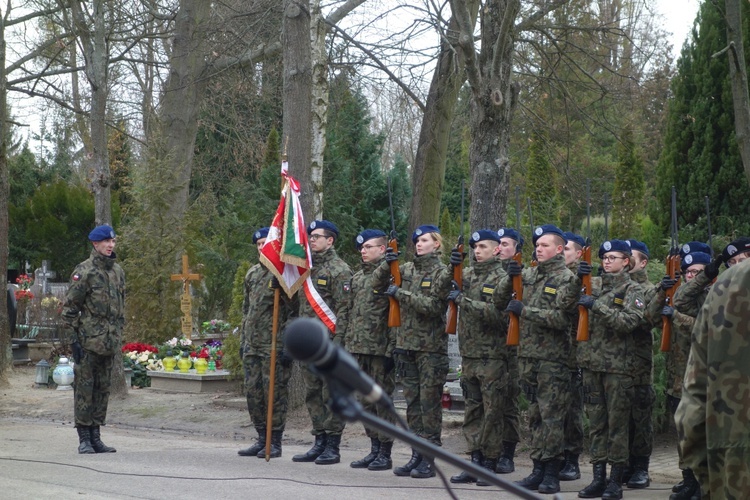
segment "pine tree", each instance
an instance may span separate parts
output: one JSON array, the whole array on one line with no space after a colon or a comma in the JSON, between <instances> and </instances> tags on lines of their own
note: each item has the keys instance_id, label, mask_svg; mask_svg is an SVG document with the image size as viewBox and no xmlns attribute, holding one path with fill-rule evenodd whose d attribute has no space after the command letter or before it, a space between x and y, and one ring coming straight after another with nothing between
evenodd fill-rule
<instances>
[{"instance_id":1,"label":"pine tree","mask_svg":"<svg viewBox=\"0 0 750 500\"><path fill-rule=\"evenodd\" d=\"M644 184L643 162L636 150L636 146L631 126L626 126L621 135L621 142L618 148L618 156L619 160L617 168L612 196L613 207L612 212L612 224L611 237L622 239L633 238L640 239L639 222L643 210Z\"/></svg>"}]
</instances>

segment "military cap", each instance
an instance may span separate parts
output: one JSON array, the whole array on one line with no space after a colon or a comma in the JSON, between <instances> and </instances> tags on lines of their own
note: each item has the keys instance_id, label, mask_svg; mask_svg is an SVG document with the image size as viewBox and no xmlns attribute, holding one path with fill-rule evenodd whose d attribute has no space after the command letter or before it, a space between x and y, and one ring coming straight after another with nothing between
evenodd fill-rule
<instances>
[{"instance_id":1,"label":"military cap","mask_svg":"<svg viewBox=\"0 0 750 500\"><path fill-rule=\"evenodd\" d=\"M585 247L586 243L585 239L581 236L577 234L570 232L563 232L563 235L565 239L569 242L573 242L577 244L581 247Z\"/></svg>"},{"instance_id":2,"label":"military cap","mask_svg":"<svg viewBox=\"0 0 750 500\"><path fill-rule=\"evenodd\" d=\"M386 233L381 230L375 229L366 229L357 235L355 239L355 243L357 250L361 250L362 245L367 241L376 238L385 237Z\"/></svg>"},{"instance_id":3,"label":"military cap","mask_svg":"<svg viewBox=\"0 0 750 500\"><path fill-rule=\"evenodd\" d=\"M256 244L260 239L267 238L270 228L268 227L263 227L259 229L253 234L253 239L252 237L253 244Z\"/></svg>"},{"instance_id":4,"label":"military cap","mask_svg":"<svg viewBox=\"0 0 750 500\"><path fill-rule=\"evenodd\" d=\"M695 252L702 252L710 255L712 254L712 250L708 244L698 241L692 241L682 245L680 249L680 259L684 258L687 254Z\"/></svg>"},{"instance_id":5,"label":"military cap","mask_svg":"<svg viewBox=\"0 0 750 500\"><path fill-rule=\"evenodd\" d=\"M517 246L519 251L521 250L524 244L524 239L518 231L512 228L502 228L497 231L498 236L502 239L503 238L509 238L514 240L517 242Z\"/></svg>"},{"instance_id":6,"label":"military cap","mask_svg":"<svg viewBox=\"0 0 750 500\"><path fill-rule=\"evenodd\" d=\"M600 259L608 252L619 252L623 253L627 255L631 255L631 247L629 243L623 240L614 239L612 240L608 240L602 243L600 247L598 255Z\"/></svg>"},{"instance_id":7,"label":"military cap","mask_svg":"<svg viewBox=\"0 0 750 500\"><path fill-rule=\"evenodd\" d=\"M475 244L480 241L487 240L491 240L500 243L500 237L497 232L487 229L482 229L472 233L469 243L471 248L474 248Z\"/></svg>"},{"instance_id":8,"label":"military cap","mask_svg":"<svg viewBox=\"0 0 750 500\"><path fill-rule=\"evenodd\" d=\"M750 237L741 237L731 242L722 252L723 259L726 264L729 260L737 254L750 251Z\"/></svg>"},{"instance_id":9,"label":"military cap","mask_svg":"<svg viewBox=\"0 0 750 500\"><path fill-rule=\"evenodd\" d=\"M101 225L96 227L89 233L88 237L90 241L95 242L101 241L109 239L115 239L116 235L112 227L108 225Z\"/></svg>"},{"instance_id":10,"label":"military cap","mask_svg":"<svg viewBox=\"0 0 750 500\"><path fill-rule=\"evenodd\" d=\"M415 229L412 235L412 242L416 244L417 240L422 234L435 233L441 234L438 227L434 225L421 225Z\"/></svg>"},{"instance_id":11,"label":"military cap","mask_svg":"<svg viewBox=\"0 0 750 500\"><path fill-rule=\"evenodd\" d=\"M640 241L632 239L627 240L631 247L631 249L640 252L648 258L650 258L649 250L646 244Z\"/></svg>"},{"instance_id":12,"label":"military cap","mask_svg":"<svg viewBox=\"0 0 750 500\"><path fill-rule=\"evenodd\" d=\"M312 233L313 230L318 229L322 229L330 232L334 234L337 239L339 235L339 231L335 224L329 221L325 220L313 220L309 225L307 229L308 234Z\"/></svg>"},{"instance_id":13,"label":"military cap","mask_svg":"<svg viewBox=\"0 0 750 500\"><path fill-rule=\"evenodd\" d=\"M692 265L697 264L701 264L706 265L711 262L711 256L707 253L699 251L695 251L687 254L682 258L681 263L681 270L684 271Z\"/></svg>"},{"instance_id":14,"label":"military cap","mask_svg":"<svg viewBox=\"0 0 750 500\"><path fill-rule=\"evenodd\" d=\"M533 244L536 245L538 238L546 234L550 234L558 236L564 240L567 244L567 240L564 235L561 229L554 225L550 224L545 224L535 228L533 235Z\"/></svg>"}]
</instances>

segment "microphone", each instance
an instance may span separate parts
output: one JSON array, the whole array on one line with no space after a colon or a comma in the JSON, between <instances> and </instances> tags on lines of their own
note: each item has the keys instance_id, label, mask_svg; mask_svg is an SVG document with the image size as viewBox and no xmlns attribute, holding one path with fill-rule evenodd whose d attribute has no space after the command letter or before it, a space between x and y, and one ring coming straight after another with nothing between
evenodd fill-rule
<instances>
[{"instance_id":1,"label":"microphone","mask_svg":"<svg viewBox=\"0 0 750 500\"><path fill-rule=\"evenodd\" d=\"M346 350L335 344L329 339L328 330L322 322L316 319L308 318L298 318L291 321L285 330L285 350L296 360L312 364L323 376L330 377L349 389L361 393L368 402L376 403L381 400L390 401L382 388L363 372L354 358Z\"/></svg>"}]
</instances>

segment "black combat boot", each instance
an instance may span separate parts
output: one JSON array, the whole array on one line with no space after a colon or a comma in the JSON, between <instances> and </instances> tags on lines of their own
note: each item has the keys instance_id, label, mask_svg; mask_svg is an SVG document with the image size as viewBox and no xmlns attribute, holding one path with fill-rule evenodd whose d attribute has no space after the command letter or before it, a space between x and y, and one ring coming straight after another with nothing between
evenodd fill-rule
<instances>
[{"instance_id":1,"label":"black combat boot","mask_svg":"<svg viewBox=\"0 0 750 500\"><path fill-rule=\"evenodd\" d=\"M514 456L516 445L518 443L513 442L503 441L503 452L496 465L495 471L500 474L506 474L514 472L515 469L514 464Z\"/></svg>"},{"instance_id":2,"label":"black combat boot","mask_svg":"<svg viewBox=\"0 0 750 500\"><path fill-rule=\"evenodd\" d=\"M266 443L266 427L255 427L258 434L258 438L254 444L248 448L242 449L238 451L238 455L243 456L257 456L260 451L265 449Z\"/></svg>"},{"instance_id":3,"label":"black combat boot","mask_svg":"<svg viewBox=\"0 0 750 500\"><path fill-rule=\"evenodd\" d=\"M538 488L538 493L549 494L556 493L560 491L559 477L560 471L564 463L564 461L560 459L553 459L546 462L544 466L544 477Z\"/></svg>"},{"instance_id":4,"label":"black combat boot","mask_svg":"<svg viewBox=\"0 0 750 500\"><path fill-rule=\"evenodd\" d=\"M412 448L412 455L409 461L405 465L398 467L393 470L393 473L398 476L410 476L411 471L417 467L422 460L422 455Z\"/></svg>"},{"instance_id":5,"label":"black combat boot","mask_svg":"<svg viewBox=\"0 0 750 500\"><path fill-rule=\"evenodd\" d=\"M367 468L378 456L381 444L378 438L374 437L371 440L371 448L370 453L360 460L354 461L350 463L350 467L355 468Z\"/></svg>"},{"instance_id":6,"label":"black combat boot","mask_svg":"<svg viewBox=\"0 0 750 500\"><path fill-rule=\"evenodd\" d=\"M533 468L531 474L525 478L519 481L515 481L515 485L516 484L530 490L538 490L539 486L542 482L544 478L544 467L545 463L540 460L533 459Z\"/></svg>"},{"instance_id":7,"label":"black combat boot","mask_svg":"<svg viewBox=\"0 0 750 500\"><path fill-rule=\"evenodd\" d=\"M482 468L483 467L494 473L497 460L496 458L485 458L482 464ZM492 486L492 483L482 478L478 478L476 482L477 486Z\"/></svg>"},{"instance_id":8,"label":"black combat boot","mask_svg":"<svg viewBox=\"0 0 750 500\"><path fill-rule=\"evenodd\" d=\"M684 478L682 488L677 492L670 495L669 500L690 500L696 497L700 498L700 486L694 474L691 469L684 469L688 473L683 472L683 476Z\"/></svg>"},{"instance_id":9,"label":"black combat boot","mask_svg":"<svg viewBox=\"0 0 750 500\"><path fill-rule=\"evenodd\" d=\"M681 491L685 486L685 483L689 476L693 474L691 470L686 468L681 470L682 475L683 479L672 487L672 491L673 493L677 493Z\"/></svg>"},{"instance_id":10,"label":"black combat boot","mask_svg":"<svg viewBox=\"0 0 750 500\"><path fill-rule=\"evenodd\" d=\"M392 469L392 464L391 453L393 445L393 441L389 442L380 442L380 446L379 453L375 460L367 466L368 470L375 471L379 471L388 470Z\"/></svg>"},{"instance_id":11,"label":"black combat boot","mask_svg":"<svg viewBox=\"0 0 750 500\"><path fill-rule=\"evenodd\" d=\"M432 464L427 458L422 458L421 462L410 472L410 477L415 478L428 478L435 477L436 473Z\"/></svg>"},{"instance_id":12,"label":"black combat boot","mask_svg":"<svg viewBox=\"0 0 750 500\"><path fill-rule=\"evenodd\" d=\"M626 465L612 465L610 474L609 481L602 495L602 500L619 500L623 498L622 485L622 478Z\"/></svg>"},{"instance_id":13,"label":"black combat boot","mask_svg":"<svg viewBox=\"0 0 750 500\"><path fill-rule=\"evenodd\" d=\"M329 465L339 463L340 459L339 447L341 439L341 434L337 435L327 435L327 440L325 450L315 459L315 463L319 465Z\"/></svg>"},{"instance_id":14,"label":"black combat boot","mask_svg":"<svg viewBox=\"0 0 750 500\"><path fill-rule=\"evenodd\" d=\"M634 471L634 466L635 456L629 455L628 463L625 467L624 465L622 484L627 484L630 480Z\"/></svg>"},{"instance_id":15,"label":"black combat boot","mask_svg":"<svg viewBox=\"0 0 750 500\"><path fill-rule=\"evenodd\" d=\"M100 432L100 426L96 425L90 427L90 439L91 445L96 453L112 453L117 452L115 448L107 446L101 441Z\"/></svg>"},{"instance_id":16,"label":"black combat boot","mask_svg":"<svg viewBox=\"0 0 750 500\"><path fill-rule=\"evenodd\" d=\"M78 454L92 454L96 453L92 445L91 440L90 428L87 426L78 426L77 429L79 440Z\"/></svg>"},{"instance_id":17,"label":"black combat boot","mask_svg":"<svg viewBox=\"0 0 750 500\"><path fill-rule=\"evenodd\" d=\"M471 475L467 471L463 471L457 475L451 476L450 481L452 483L469 483L476 482L477 478ZM474 464L478 466L483 466L484 457L481 451L477 450L470 453L471 461Z\"/></svg>"},{"instance_id":18,"label":"black combat boot","mask_svg":"<svg viewBox=\"0 0 750 500\"><path fill-rule=\"evenodd\" d=\"M593 464L593 479L590 484L578 493L578 498L597 498L601 497L605 490L607 485L606 478L606 462L602 462Z\"/></svg>"},{"instance_id":19,"label":"black combat boot","mask_svg":"<svg viewBox=\"0 0 750 500\"><path fill-rule=\"evenodd\" d=\"M558 476L561 481L571 481L575 480L580 479L581 475L578 460L580 455L569 452L566 452L566 456L565 461L563 465Z\"/></svg>"},{"instance_id":20,"label":"black combat boot","mask_svg":"<svg viewBox=\"0 0 750 500\"><path fill-rule=\"evenodd\" d=\"M292 459L293 462L313 462L322 454L326 447L327 441L327 437L325 433L315 435L315 442L310 450L303 454L294 455Z\"/></svg>"},{"instance_id":21,"label":"black combat boot","mask_svg":"<svg viewBox=\"0 0 750 500\"><path fill-rule=\"evenodd\" d=\"M647 457L635 457L631 468L632 474L630 478L626 483L628 488L635 489L640 489L647 488L650 484L650 478L648 472L650 457L646 456Z\"/></svg>"},{"instance_id":22,"label":"black combat boot","mask_svg":"<svg viewBox=\"0 0 750 500\"><path fill-rule=\"evenodd\" d=\"M283 430L276 431L272 431L271 440L271 446L270 451L269 458L278 458L282 456L282 444ZM265 458L266 449L265 451L265 444L262 450L258 451L256 456L259 458Z\"/></svg>"}]
</instances>

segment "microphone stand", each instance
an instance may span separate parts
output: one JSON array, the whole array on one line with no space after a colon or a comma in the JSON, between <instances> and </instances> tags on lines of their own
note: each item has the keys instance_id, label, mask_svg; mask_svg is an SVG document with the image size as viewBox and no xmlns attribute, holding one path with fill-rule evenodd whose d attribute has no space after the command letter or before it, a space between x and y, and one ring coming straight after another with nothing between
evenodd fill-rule
<instances>
[{"instance_id":1,"label":"microphone stand","mask_svg":"<svg viewBox=\"0 0 750 500\"><path fill-rule=\"evenodd\" d=\"M508 491L523 499L532 500L537 500L550 497L543 497L512 482L500 478L486 469L478 466L427 441L376 416L364 411L363 407L352 395L352 390L334 378L318 372L319 376L324 376L327 381L331 398L330 402L331 410L349 422L360 421L367 426L404 442L433 460L437 458L468 472L473 476L481 478L500 488ZM387 402L394 412L395 408L386 394L385 394L379 403ZM557 500L562 500L561 495L557 494L550 498Z\"/></svg>"}]
</instances>

